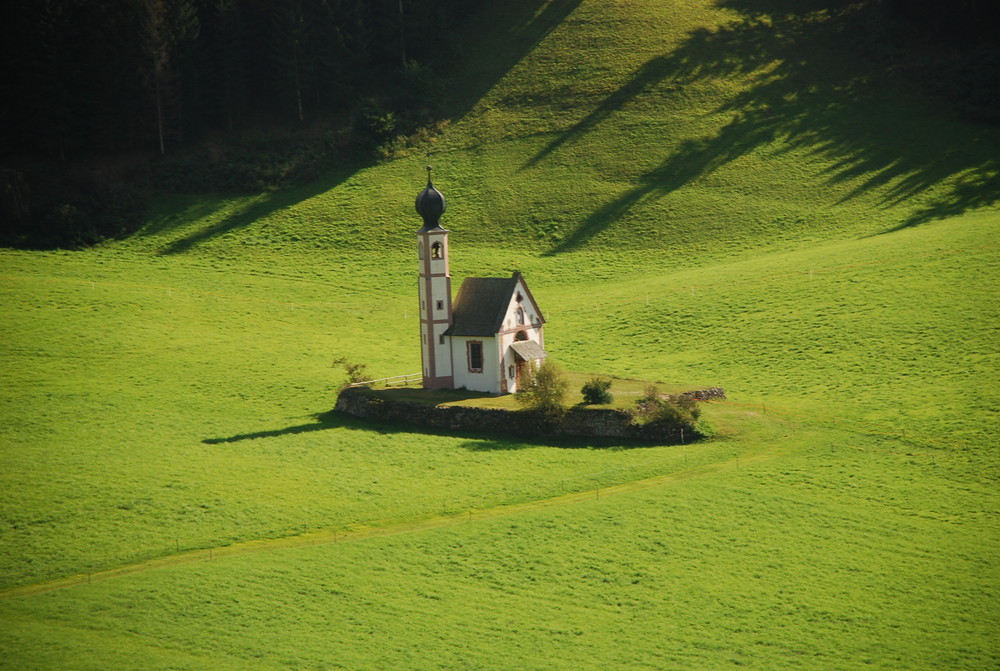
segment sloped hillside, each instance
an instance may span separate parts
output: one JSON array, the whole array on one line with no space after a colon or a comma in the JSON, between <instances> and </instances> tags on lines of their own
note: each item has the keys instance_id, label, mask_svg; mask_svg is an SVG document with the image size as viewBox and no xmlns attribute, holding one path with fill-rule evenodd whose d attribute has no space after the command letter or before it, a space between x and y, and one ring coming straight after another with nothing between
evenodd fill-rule
<instances>
[{"instance_id":1,"label":"sloped hillside","mask_svg":"<svg viewBox=\"0 0 1000 671\"><path fill-rule=\"evenodd\" d=\"M193 198L160 202L136 244L172 255L203 247L230 254L257 246L306 249L381 249L411 228L409 202L427 161L435 165L437 182L452 200L447 222L466 244L521 248L528 253L550 255L594 249L667 250L686 262L762 248L788 250L821 241L879 234L996 204L1000 135L996 129L964 121L936 100L924 97L868 53L884 18L860 6L824 2L774 3L752 0L676 4L653 2L553 2L520 5L520 21L505 20L505 7L489 9L468 32L477 38L457 61L452 123L436 136L380 165L342 173L296 191L233 199Z\"/></svg>"}]
</instances>

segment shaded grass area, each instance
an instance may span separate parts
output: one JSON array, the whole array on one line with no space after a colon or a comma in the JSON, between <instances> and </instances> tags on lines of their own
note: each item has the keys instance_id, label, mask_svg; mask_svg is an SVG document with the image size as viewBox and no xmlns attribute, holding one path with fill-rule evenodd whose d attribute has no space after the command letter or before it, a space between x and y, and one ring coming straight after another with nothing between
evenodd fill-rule
<instances>
[{"instance_id":1,"label":"shaded grass area","mask_svg":"<svg viewBox=\"0 0 1000 671\"><path fill-rule=\"evenodd\" d=\"M702 180L740 158L767 149L773 161L800 151L826 162L823 180L829 188L847 184L837 203L842 204L873 191L879 193L878 206L887 207L910 202L946 182L953 186L919 207L892 230L996 204L999 197L992 186L1000 172L994 144L968 143L968 126L944 122L933 135L924 132L929 111L925 102L912 100L906 113L900 104L901 85L861 60L835 48L837 43L849 40L870 8L860 3L830 10L820 3L794 5L752 2L723 3L739 12L739 18L715 27L696 29L677 47L642 64L625 83L564 132L558 133L524 165L531 169L573 141L593 142L592 133L655 91L666 97L681 96L687 87L698 89L716 82L731 80L743 89L721 100L711 112L723 121L707 135L682 139L662 163L638 177L636 185L596 210L549 253L557 253L582 247L608 226L627 217L630 210L647 200L654 200Z\"/></svg>"},{"instance_id":2,"label":"shaded grass area","mask_svg":"<svg viewBox=\"0 0 1000 671\"><path fill-rule=\"evenodd\" d=\"M221 438L206 438L201 442L211 445L230 443L267 438L273 438L317 431L325 431L355 425L351 420L338 413L330 411L314 415L314 421L290 426L284 428L243 433Z\"/></svg>"},{"instance_id":3,"label":"shaded grass area","mask_svg":"<svg viewBox=\"0 0 1000 671\"><path fill-rule=\"evenodd\" d=\"M161 205L169 201L191 204L180 212L162 212L137 233L141 236L162 238L165 234L172 233L172 239L159 250L160 254L170 255L184 253L206 241L219 236L236 232L283 209L289 208L335 187L356 171L357 166L344 166L321 179L312 182L305 186L271 191L250 198L234 199L232 207L220 208L217 199L195 196L178 198L162 199ZM208 224L193 230L185 225L192 219L204 218L212 220ZM183 230L175 232L178 226Z\"/></svg>"},{"instance_id":4,"label":"shaded grass area","mask_svg":"<svg viewBox=\"0 0 1000 671\"><path fill-rule=\"evenodd\" d=\"M183 254L220 237L255 238L254 233L246 234L243 229L253 229L256 222L274 217L281 218L280 211L309 206L306 202L343 184L350 176L371 168L377 161L356 148L337 161L327 156L330 165L324 176L297 186L274 187L260 194L238 194L162 195L154 202L146 224L135 233L140 246L147 246L151 241L162 243L157 250L160 254ZM460 60L461 72L442 73L458 81L446 99L433 101L455 118L461 117L499 79L577 6L580 0L518 0L514 2L493 3L477 9L463 32L464 38L450 48L466 55ZM199 187L178 168L178 176L189 189ZM314 142L320 145L328 141L323 137L315 137ZM304 237L312 237L316 231L311 231Z\"/></svg>"},{"instance_id":5,"label":"shaded grass area","mask_svg":"<svg viewBox=\"0 0 1000 671\"><path fill-rule=\"evenodd\" d=\"M976 210L995 209L1000 134L996 128L961 121L865 55L872 2L829 7L824 4L746 1L684 5L644 2L614 12L605 2L518 3L507 18L499 5L483 14L497 27L493 37L462 47L470 57L458 88L472 93L455 101L454 118L446 130L398 159L377 165L345 167L344 173L286 193L242 198L204 196L187 208L180 201L158 202L145 234L122 247L261 260L276 250L307 256L331 250L370 253L403 245L416 226L410 204L429 161L451 205L445 224L479 247L544 250L550 253L619 251L641 253L669 251L680 264L752 254L768 249L803 249L817 242L878 234Z\"/></svg>"}]
</instances>

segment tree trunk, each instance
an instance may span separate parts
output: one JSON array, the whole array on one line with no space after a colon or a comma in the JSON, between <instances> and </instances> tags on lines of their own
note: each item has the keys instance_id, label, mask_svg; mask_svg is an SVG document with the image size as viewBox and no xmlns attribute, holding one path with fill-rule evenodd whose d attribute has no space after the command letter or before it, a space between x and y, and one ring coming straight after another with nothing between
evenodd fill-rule
<instances>
[{"instance_id":1,"label":"tree trunk","mask_svg":"<svg viewBox=\"0 0 1000 671\"><path fill-rule=\"evenodd\" d=\"M156 112L156 120L160 155L165 155L164 128L163 110L162 97L162 75L157 66L154 57L154 92Z\"/></svg>"},{"instance_id":2,"label":"tree trunk","mask_svg":"<svg viewBox=\"0 0 1000 671\"><path fill-rule=\"evenodd\" d=\"M404 69L407 67L408 62L406 53L405 24L403 0L399 0L400 30L400 45L402 65Z\"/></svg>"}]
</instances>

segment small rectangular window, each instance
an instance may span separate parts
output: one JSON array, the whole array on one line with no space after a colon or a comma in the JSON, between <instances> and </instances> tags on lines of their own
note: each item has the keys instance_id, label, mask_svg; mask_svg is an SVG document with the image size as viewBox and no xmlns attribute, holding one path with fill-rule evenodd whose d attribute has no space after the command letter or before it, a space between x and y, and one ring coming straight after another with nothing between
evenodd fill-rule
<instances>
[{"instance_id":1,"label":"small rectangular window","mask_svg":"<svg viewBox=\"0 0 1000 671\"><path fill-rule=\"evenodd\" d=\"M468 341L468 358L469 372L476 373L483 373L483 345L481 341Z\"/></svg>"},{"instance_id":2,"label":"small rectangular window","mask_svg":"<svg viewBox=\"0 0 1000 671\"><path fill-rule=\"evenodd\" d=\"M444 308L444 301L442 300L437 300L436 304L437 310L443 310Z\"/></svg>"},{"instance_id":3,"label":"small rectangular window","mask_svg":"<svg viewBox=\"0 0 1000 671\"><path fill-rule=\"evenodd\" d=\"M444 345L445 343L445 335L441 334L439 337L439 344Z\"/></svg>"}]
</instances>

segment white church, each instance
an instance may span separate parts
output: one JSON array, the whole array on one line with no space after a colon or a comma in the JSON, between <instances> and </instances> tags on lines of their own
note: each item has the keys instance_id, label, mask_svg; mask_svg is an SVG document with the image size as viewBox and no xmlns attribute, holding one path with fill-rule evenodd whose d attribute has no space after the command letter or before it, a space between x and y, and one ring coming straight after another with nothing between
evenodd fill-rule
<instances>
[{"instance_id":1,"label":"white church","mask_svg":"<svg viewBox=\"0 0 1000 671\"><path fill-rule=\"evenodd\" d=\"M526 366L534 366L545 357L543 333L544 318L521 273L515 271L510 278L465 278L453 302L451 289L448 230L441 227L439 220L446 207L444 196L432 185L429 166L427 187L416 197L416 208L425 225L416 233L418 238L420 320L423 386L427 389L463 389L499 394L516 392Z\"/></svg>"}]
</instances>

